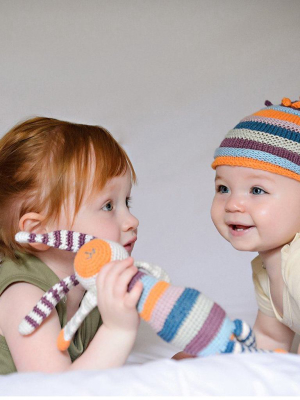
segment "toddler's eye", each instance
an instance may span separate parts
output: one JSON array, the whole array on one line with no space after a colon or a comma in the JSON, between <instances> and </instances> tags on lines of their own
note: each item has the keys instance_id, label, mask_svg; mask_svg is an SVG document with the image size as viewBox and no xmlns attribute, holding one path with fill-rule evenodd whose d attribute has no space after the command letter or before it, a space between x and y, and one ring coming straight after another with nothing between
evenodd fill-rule
<instances>
[{"instance_id":1,"label":"toddler's eye","mask_svg":"<svg viewBox=\"0 0 300 400\"><path fill-rule=\"evenodd\" d=\"M131 207L132 198L131 197L127 197L126 200L126 206L129 210Z\"/></svg>"},{"instance_id":2,"label":"toddler's eye","mask_svg":"<svg viewBox=\"0 0 300 400\"><path fill-rule=\"evenodd\" d=\"M222 193L229 193L229 189L224 185L219 185L217 188L217 192Z\"/></svg>"},{"instance_id":3,"label":"toddler's eye","mask_svg":"<svg viewBox=\"0 0 300 400\"><path fill-rule=\"evenodd\" d=\"M113 209L113 207L112 202L109 202L105 204L102 208L102 210L107 211L112 211Z\"/></svg>"},{"instance_id":4,"label":"toddler's eye","mask_svg":"<svg viewBox=\"0 0 300 400\"><path fill-rule=\"evenodd\" d=\"M266 193L264 190L258 187L254 187L251 189L251 193L255 195L260 195Z\"/></svg>"}]
</instances>

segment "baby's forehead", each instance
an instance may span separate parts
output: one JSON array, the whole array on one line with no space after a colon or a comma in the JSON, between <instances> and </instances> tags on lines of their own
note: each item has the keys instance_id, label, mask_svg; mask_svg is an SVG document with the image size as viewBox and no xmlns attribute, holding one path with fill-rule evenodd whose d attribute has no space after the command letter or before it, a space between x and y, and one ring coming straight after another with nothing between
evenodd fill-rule
<instances>
[{"instance_id":1,"label":"baby's forehead","mask_svg":"<svg viewBox=\"0 0 300 400\"><path fill-rule=\"evenodd\" d=\"M291 180L291 179L269 171L263 171L265 170L236 166L223 165L216 167L216 174L215 179L234 179L238 178L246 180L266 180L275 183L282 181L282 179L287 180Z\"/></svg>"}]
</instances>

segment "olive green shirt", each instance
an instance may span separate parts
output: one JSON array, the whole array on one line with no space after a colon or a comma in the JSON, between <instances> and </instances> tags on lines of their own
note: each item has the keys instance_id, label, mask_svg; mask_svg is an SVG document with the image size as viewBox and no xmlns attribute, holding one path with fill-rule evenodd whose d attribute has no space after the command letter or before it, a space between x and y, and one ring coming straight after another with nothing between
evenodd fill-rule
<instances>
[{"instance_id":1,"label":"olive green shirt","mask_svg":"<svg viewBox=\"0 0 300 400\"><path fill-rule=\"evenodd\" d=\"M49 267L40 260L32 255L28 255L17 253L21 261L19 264L9 259L4 259L0 266L0 296L9 285L19 282L26 282L38 287L45 292L51 288L55 284L59 282L59 279ZM84 352L96 333L102 323L100 315L96 307L85 319L75 335L68 350L71 358L72 362ZM8 374L17 371L13 360L4 336L0 336L0 374ZM65 326L67 322L67 312L65 303L62 300L56 307L61 327Z\"/></svg>"}]
</instances>

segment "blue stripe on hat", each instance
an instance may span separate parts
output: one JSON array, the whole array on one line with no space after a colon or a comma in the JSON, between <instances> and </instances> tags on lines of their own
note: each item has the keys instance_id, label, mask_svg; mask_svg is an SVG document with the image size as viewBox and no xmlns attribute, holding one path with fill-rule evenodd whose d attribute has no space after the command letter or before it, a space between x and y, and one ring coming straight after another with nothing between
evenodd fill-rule
<instances>
[{"instance_id":1,"label":"blue stripe on hat","mask_svg":"<svg viewBox=\"0 0 300 400\"><path fill-rule=\"evenodd\" d=\"M287 159L276 156L266 152L258 151L260 150L240 149L224 147L219 148L215 151L214 158L222 156L241 157L263 161L271 164L276 165L296 173L296 174L300 174L300 166L295 164Z\"/></svg>"},{"instance_id":2,"label":"blue stripe on hat","mask_svg":"<svg viewBox=\"0 0 300 400\"><path fill-rule=\"evenodd\" d=\"M272 135L288 139L295 142L300 143L300 134L291 130L287 129L271 124L255 121L243 121L245 122L241 122L235 126L234 130L237 129L245 129L272 134Z\"/></svg>"},{"instance_id":3,"label":"blue stripe on hat","mask_svg":"<svg viewBox=\"0 0 300 400\"><path fill-rule=\"evenodd\" d=\"M296 115L299 117L300 117L300 110L294 109L290 107L287 107L279 105L272 105L274 106L267 107L262 109L262 110L269 109L273 109L275 110L284 112L284 113Z\"/></svg>"}]
</instances>

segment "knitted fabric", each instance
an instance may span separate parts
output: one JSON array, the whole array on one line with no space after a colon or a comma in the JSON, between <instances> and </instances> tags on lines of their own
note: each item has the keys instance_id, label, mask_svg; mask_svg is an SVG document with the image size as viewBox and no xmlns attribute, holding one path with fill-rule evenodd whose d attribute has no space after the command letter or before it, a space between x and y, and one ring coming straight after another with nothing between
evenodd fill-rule
<instances>
[{"instance_id":1,"label":"knitted fabric","mask_svg":"<svg viewBox=\"0 0 300 400\"><path fill-rule=\"evenodd\" d=\"M214 169L218 166L222 165L248 167L267 171L288 177L300 181L300 117L299 102L292 103L289 99L283 98L281 105L274 106L270 102L266 102L267 107L243 119L226 135L219 148L215 151L214 158L212 165Z\"/></svg>"},{"instance_id":2,"label":"knitted fabric","mask_svg":"<svg viewBox=\"0 0 300 400\"><path fill-rule=\"evenodd\" d=\"M240 320L231 321L221 307L196 289L172 286L169 282L160 280L140 269L131 281L128 287L129 292L138 279L143 282L143 291L136 307L141 318L148 322L157 334L165 341L173 344L182 350L194 356L203 356L220 353L245 352L252 352L263 351L256 348L255 338L250 327L244 322ZM77 312L60 333L58 340L58 348L63 351L67 349L76 331L84 319L93 308L97 306L96 277L102 266L111 260L121 260L129 256L126 250L118 244L110 241L97 239L86 242L77 253L74 264L75 276L67 277L45 294L31 312L24 318L19 327L20 333L24 335L32 333L44 320L65 294L66 290L80 282L87 291ZM49 244L49 234L47 239L41 235L32 236L24 233L20 233L16 235L18 241L34 243L34 240ZM52 241L52 246L60 248L61 244L59 240ZM54 237L65 237L66 233L62 235L57 232ZM66 236L71 237L76 233L69 232ZM145 270L145 263L141 263L143 268ZM68 246L71 252L72 246Z\"/></svg>"}]
</instances>

